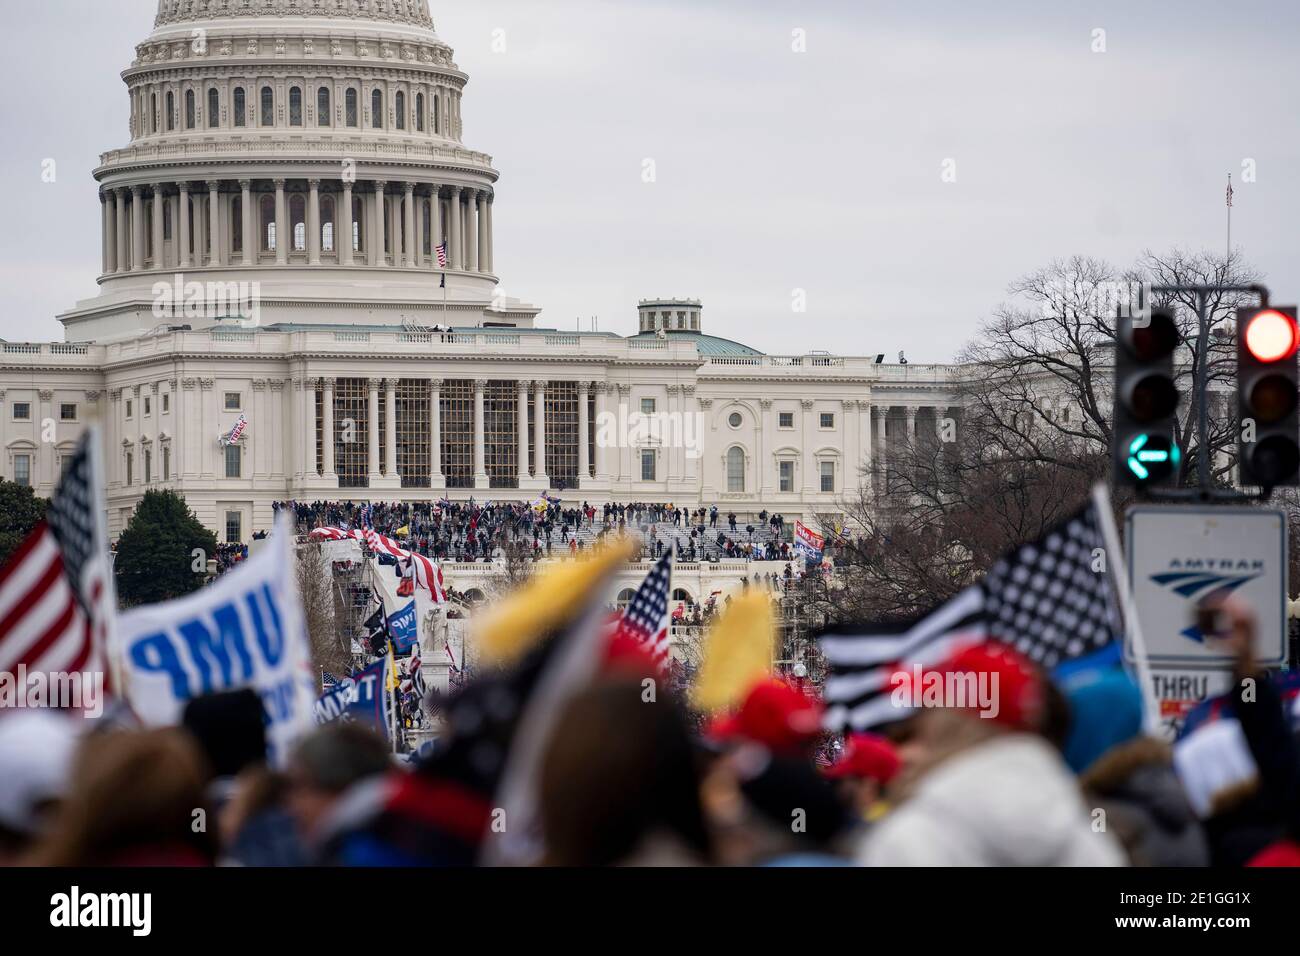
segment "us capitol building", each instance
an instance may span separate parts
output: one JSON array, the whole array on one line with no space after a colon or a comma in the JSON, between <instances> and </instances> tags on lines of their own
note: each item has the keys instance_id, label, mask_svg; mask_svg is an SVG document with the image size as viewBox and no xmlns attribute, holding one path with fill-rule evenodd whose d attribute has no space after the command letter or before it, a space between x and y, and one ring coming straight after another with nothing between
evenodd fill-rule
<instances>
[{"instance_id":1,"label":"us capitol building","mask_svg":"<svg viewBox=\"0 0 1300 956\"><path fill-rule=\"evenodd\" d=\"M773 355L706 333L701 302L679 298L642 300L630 335L545 329L540 307L499 295L494 245L498 174L491 157L464 145L462 109L467 77L435 30L426 0L160 0L154 29L123 74L130 100L130 142L103 155L94 175L100 186L103 255L98 295L60 314L64 343L3 343L0 376L2 475L48 495L82 427L99 420L105 431L110 533L118 534L146 489L174 488L221 540L243 540L271 523L271 502L286 499L533 499L547 490L568 502L650 501L737 511L830 512L858 491L861 464L888 454L889 444L954 412L947 367L883 363L877 356ZM234 443L224 441L242 415L247 425Z\"/></svg>"}]
</instances>

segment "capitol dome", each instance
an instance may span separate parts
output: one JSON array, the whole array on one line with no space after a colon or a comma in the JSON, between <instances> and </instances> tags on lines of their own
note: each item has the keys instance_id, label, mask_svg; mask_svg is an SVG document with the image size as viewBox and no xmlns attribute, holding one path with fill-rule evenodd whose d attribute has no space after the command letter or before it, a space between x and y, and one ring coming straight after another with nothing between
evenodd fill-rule
<instances>
[{"instance_id":1,"label":"capitol dome","mask_svg":"<svg viewBox=\"0 0 1300 956\"><path fill-rule=\"evenodd\" d=\"M453 51L435 32L427 0L160 0L154 28L122 75L130 100L129 143L103 154L94 174L101 187L103 254L100 294L60 316L70 340L102 340L137 333L164 323L174 312L158 308L159 290L182 274L186 283L255 289L258 324L290 323L394 325L527 326L539 310L496 296L493 217L498 176L490 156L465 146L462 101L468 78L455 63ZM219 312L203 318L220 323L233 317Z\"/></svg>"}]
</instances>

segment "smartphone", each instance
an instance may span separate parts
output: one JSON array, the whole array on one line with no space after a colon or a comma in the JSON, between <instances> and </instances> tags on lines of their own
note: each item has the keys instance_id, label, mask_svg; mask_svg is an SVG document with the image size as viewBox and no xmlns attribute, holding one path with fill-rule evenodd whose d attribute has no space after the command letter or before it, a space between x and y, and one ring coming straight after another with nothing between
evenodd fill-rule
<instances>
[{"instance_id":1,"label":"smartphone","mask_svg":"<svg viewBox=\"0 0 1300 956\"><path fill-rule=\"evenodd\" d=\"M1199 605L1193 609L1193 622L1198 631L1207 639L1223 637L1227 635L1229 626L1226 615L1220 607L1209 605Z\"/></svg>"}]
</instances>

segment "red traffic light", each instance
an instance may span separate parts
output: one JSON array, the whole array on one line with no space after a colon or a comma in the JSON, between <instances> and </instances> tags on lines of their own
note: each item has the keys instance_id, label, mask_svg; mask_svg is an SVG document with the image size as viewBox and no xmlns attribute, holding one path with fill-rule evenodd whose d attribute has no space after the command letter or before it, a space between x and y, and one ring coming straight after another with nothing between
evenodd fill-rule
<instances>
[{"instance_id":1,"label":"red traffic light","mask_svg":"<svg viewBox=\"0 0 1300 956\"><path fill-rule=\"evenodd\" d=\"M1249 354L1257 361L1270 363L1289 358L1295 353L1298 342L1296 322L1294 318L1276 309L1268 309L1257 312L1248 318L1242 340Z\"/></svg>"}]
</instances>

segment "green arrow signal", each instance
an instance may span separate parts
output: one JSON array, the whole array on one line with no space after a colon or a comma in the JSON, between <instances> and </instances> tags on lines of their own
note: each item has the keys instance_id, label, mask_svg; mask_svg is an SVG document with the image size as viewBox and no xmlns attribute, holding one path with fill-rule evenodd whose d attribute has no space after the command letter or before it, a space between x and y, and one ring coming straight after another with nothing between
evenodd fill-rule
<instances>
[{"instance_id":1,"label":"green arrow signal","mask_svg":"<svg viewBox=\"0 0 1300 956\"><path fill-rule=\"evenodd\" d=\"M1144 433L1133 439L1128 450L1127 466L1137 478L1144 481L1151 477L1147 464L1177 464L1180 456L1176 443L1170 449L1150 448L1146 447L1152 436Z\"/></svg>"}]
</instances>

